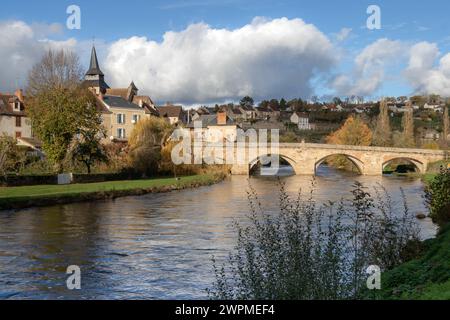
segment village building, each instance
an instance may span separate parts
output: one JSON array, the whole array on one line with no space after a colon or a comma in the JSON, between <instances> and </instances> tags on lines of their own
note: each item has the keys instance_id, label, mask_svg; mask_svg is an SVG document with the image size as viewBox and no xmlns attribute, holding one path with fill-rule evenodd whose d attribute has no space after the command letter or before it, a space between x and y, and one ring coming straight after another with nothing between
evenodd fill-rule
<instances>
[{"instance_id":1,"label":"village building","mask_svg":"<svg viewBox=\"0 0 450 320\"><path fill-rule=\"evenodd\" d=\"M241 112L245 121L249 121L254 120L257 118L257 112L255 108L251 106L238 106L238 108Z\"/></svg>"},{"instance_id":2,"label":"village building","mask_svg":"<svg viewBox=\"0 0 450 320\"><path fill-rule=\"evenodd\" d=\"M100 68L97 57L95 47L92 48L89 70L86 73L84 80L83 85L91 90L95 95L97 99L97 108L101 113L103 125L107 132L107 140L123 142L127 141L137 122L145 118L152 116L160 116L150 97L138 95L138 89L133 82L126 88L110 88L104 79L104 75Z\"/></svg>"},{"instance_id":3,"label":"village building","mask_svg":"<svg viewBox=\"0 0 450 320\"><path fill-rule=\"evenodd\" d=\"M225 111L220 111L215 114L206 115L202 115L193 122L189 123L186 127L190 129L192 138L206 142L210 143L219 142L235 142L237 138L237 130L239 127L236 122L235 122L229 117Z\"/></svg>"},{"instance_id":4,"label":"village building","mask_svg":"<svg viewBox=\"0 0 450 320\"><path fill-rule=\"evenodd\" d=\"M18 145L27 148L29 153L40 157L42 154L41 148L42 148L41 142L33 136L31 120L26 114L26 106L24 102L25 98L22 90L18 89L14 94L0 94L0 134L4 134L16 139Z\"/></svg>"},{"instance_id":5,"label":"village building","mask_svg":"<svg viewBox=\"0 0 450 320\"><path fill-rule=\"evenodd\" d=\"M170 105L156 107L158 111L160 117L167 120L169 124L174 125L184 124L188 122L188 117L187 113L183 110L182 106L178 105L172 105L168 104Z\"/></svg>"},{"instance_id":6,"label":"village building","mask_svg":"<svg viewBox=\"0 0 450 320\"><path fill-rule=\"evenodd\" d=\"M0 134L5 134L11 137L18 139L23 137L28 138L32 138L32 132L31 123L30 119L26 116L25 109L24 99L22 90L18 90L13 94L0 94Z\"/></svg>"},{"instance_id":7,"label":"village building","mask_svg":"<svg viewBox=\"0 0 450 320\"><path fill-rule=\"evenodd\" d=\"M290 120L290 121L298 126L299 130L311 130L314 128L313 127L309 120L309 115L306 113L295 112L291 115Z\"/></svg>"}]
</instances>

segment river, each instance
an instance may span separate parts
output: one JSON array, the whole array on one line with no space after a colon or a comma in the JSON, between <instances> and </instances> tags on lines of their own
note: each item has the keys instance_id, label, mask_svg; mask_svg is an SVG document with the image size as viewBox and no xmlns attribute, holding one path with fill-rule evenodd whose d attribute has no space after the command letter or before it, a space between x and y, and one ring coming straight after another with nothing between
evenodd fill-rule
<instances>
[{"instance_id":1,"label":"river","mask_svg":"<svg viewBox=\"0 0 450 320\"><path fill-rule=\"evenodd\" d=\"M14 211L0 211L0 299L196 299L207 298L205 288L209 287L213 279L211 260L212 255L224 257L234 245L236 236L230 225L235 219L241 219L248 211L247 191L249 181L256 190L266 210L275 210L278 201L277 180L273 178L233 176L225 181L212 186L169 193L121 198L114 200L91 202ZM336 200L348 196L352 185L356 180L371 188L379 183L399 202L401 186L405 191L411 212L426 212L423 201L423 183L418 179L399 177L367 177L341 172L321 166L318 173L316 199L320 201ZM289 193L296 194L299 188L308 190L312 178L304 176L290 176L282 178ZM70 265L80 266L82 290L69 291L66 286L66 268ZM422 236L426 238L434 236L435 228L430 219L420 221Z\"/></svg>"}]
</instances>

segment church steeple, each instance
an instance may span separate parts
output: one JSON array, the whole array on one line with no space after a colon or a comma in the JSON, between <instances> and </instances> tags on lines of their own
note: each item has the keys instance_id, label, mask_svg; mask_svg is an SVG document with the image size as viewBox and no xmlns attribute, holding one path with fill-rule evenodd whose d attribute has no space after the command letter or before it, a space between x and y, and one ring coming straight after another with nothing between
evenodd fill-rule
<instances>
[{"instance_id":1,"label":"church steeple","mask_svg":"<svg viewBox=\"0 0 450 320\"><path fill-rule=\"evenodd\" d=\"M92 49L89 69L86 73L84 79L84 84L86 87L95 89L97 94L103 93L104 94L109 87L104 80L104 74L100 69L96 52L95 46L93 46Z\"/></svg>"},{"instance_id":2,"label":"church steeple","mask_svg":"<svg viewBox=\"0 0 450 320\"><path fill-rule=\"evenodd\" d=\"M92 47L91 55L90 66L88 71L87 71L86 75L95 75L104 76L103 72L100 69L97 57L95 46Z\"/></svg>"}]
</instances>

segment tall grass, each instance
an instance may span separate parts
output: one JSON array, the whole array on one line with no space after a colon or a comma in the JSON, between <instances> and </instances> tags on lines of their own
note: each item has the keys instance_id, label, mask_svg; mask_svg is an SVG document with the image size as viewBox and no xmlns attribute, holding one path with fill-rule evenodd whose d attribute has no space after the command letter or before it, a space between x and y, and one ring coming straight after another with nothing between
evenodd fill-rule
<instances>
[{"instance_id":1,"label":"tall grass","mask_svg":"<svg viewBox=\"0 0 450 320\"><path fill-rule=\"evenodd\" d=\"M382 270L386 270L406 260L415 253L419 241L418 228L404 200L399 212L394 208L392 199L381 186L375 189L375 196L370 195L362 184L355 183L349 200L342 200L336 203L319 204L314 200L316 187L314 180L308 193L304 194L300 191L296 197L289 196L283 183L280 183L279 204L277 213L268 213L262 205L255 190L251 188L248 194L250 212L245 221L235 222L233 226L237 235L237 244L226 261L218 262L213 258L215 280L208 293L211 298L244 300L253 299L287 299L291 300L316 299L357 299L361 297L367 277L366 270L370 265L378 265Z\"/></svg>"}]
</instances>

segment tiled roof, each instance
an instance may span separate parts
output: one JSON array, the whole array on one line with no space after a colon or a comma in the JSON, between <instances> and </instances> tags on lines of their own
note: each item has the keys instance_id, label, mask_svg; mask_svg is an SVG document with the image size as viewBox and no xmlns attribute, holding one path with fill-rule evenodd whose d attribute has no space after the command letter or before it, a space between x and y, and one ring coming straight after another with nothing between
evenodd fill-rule
<instances>
[{"instance_id":1,"label":"tiled roof","mask_svg":"<svg viewBox=\"0 0 450 320\"><path fill-rule=\"evenodd\" d=\"M180 118L182 117L182 113L183 111L182 106L158 106L157 109L158 110L161 117L175 117Z\"/></svg>"},{"instance_id":2,"label":"tiled roof","mask_svg":"<svg viewBox=\"0 0 450 320\"><path fill-rule=\"evenodd\" d=\"M22 101L21 104L21 110L19 111L14 110L11 104L12 102L17 101L18 101L18 99L15 95L5 94L0 94L0 115L12 115L25 116L25 106Z\"/></svg>"},{"instance_id":3,"label":"tiled roof","mask_svg":"<svg viewBox=\"0 0 450 320\"><path fill-rule=\"evenodd\" d=\"M142 107L127 100L122 97L118 96L106 95L103 98L104 103L111 108L118 108L133 109L142 110Z\"/></svg>"},{"instance_id":4,"label":"tiled roof","mask_svg":"<svg viewBox=\"0 0 450 320\"><path fill-rule=\"evenodd\" d=\"M196 118L195 122L200 121L202 122L202 127L204 128L210 126L225 126L223 125L218 125L217 122L217 115L215 114L213 115L201 115L197 120ZM231 119L227 116L227 121L225 125L228 126L232 125L236 125L236 123ZM192 122L187 125L188 128L194 128L194 123Z\"/></svg>"},{"instance_id":5,"label":"tiled roof","mask_svg":"<svg viewBox=\"0 0 450 320\"><path fill-rule=\"evenodd\" d=\"M106 95L117 96L121 97L125 99L127 99L128 93L128 88L108 88L106 91Z\"/></svg>"}]
</instances>

